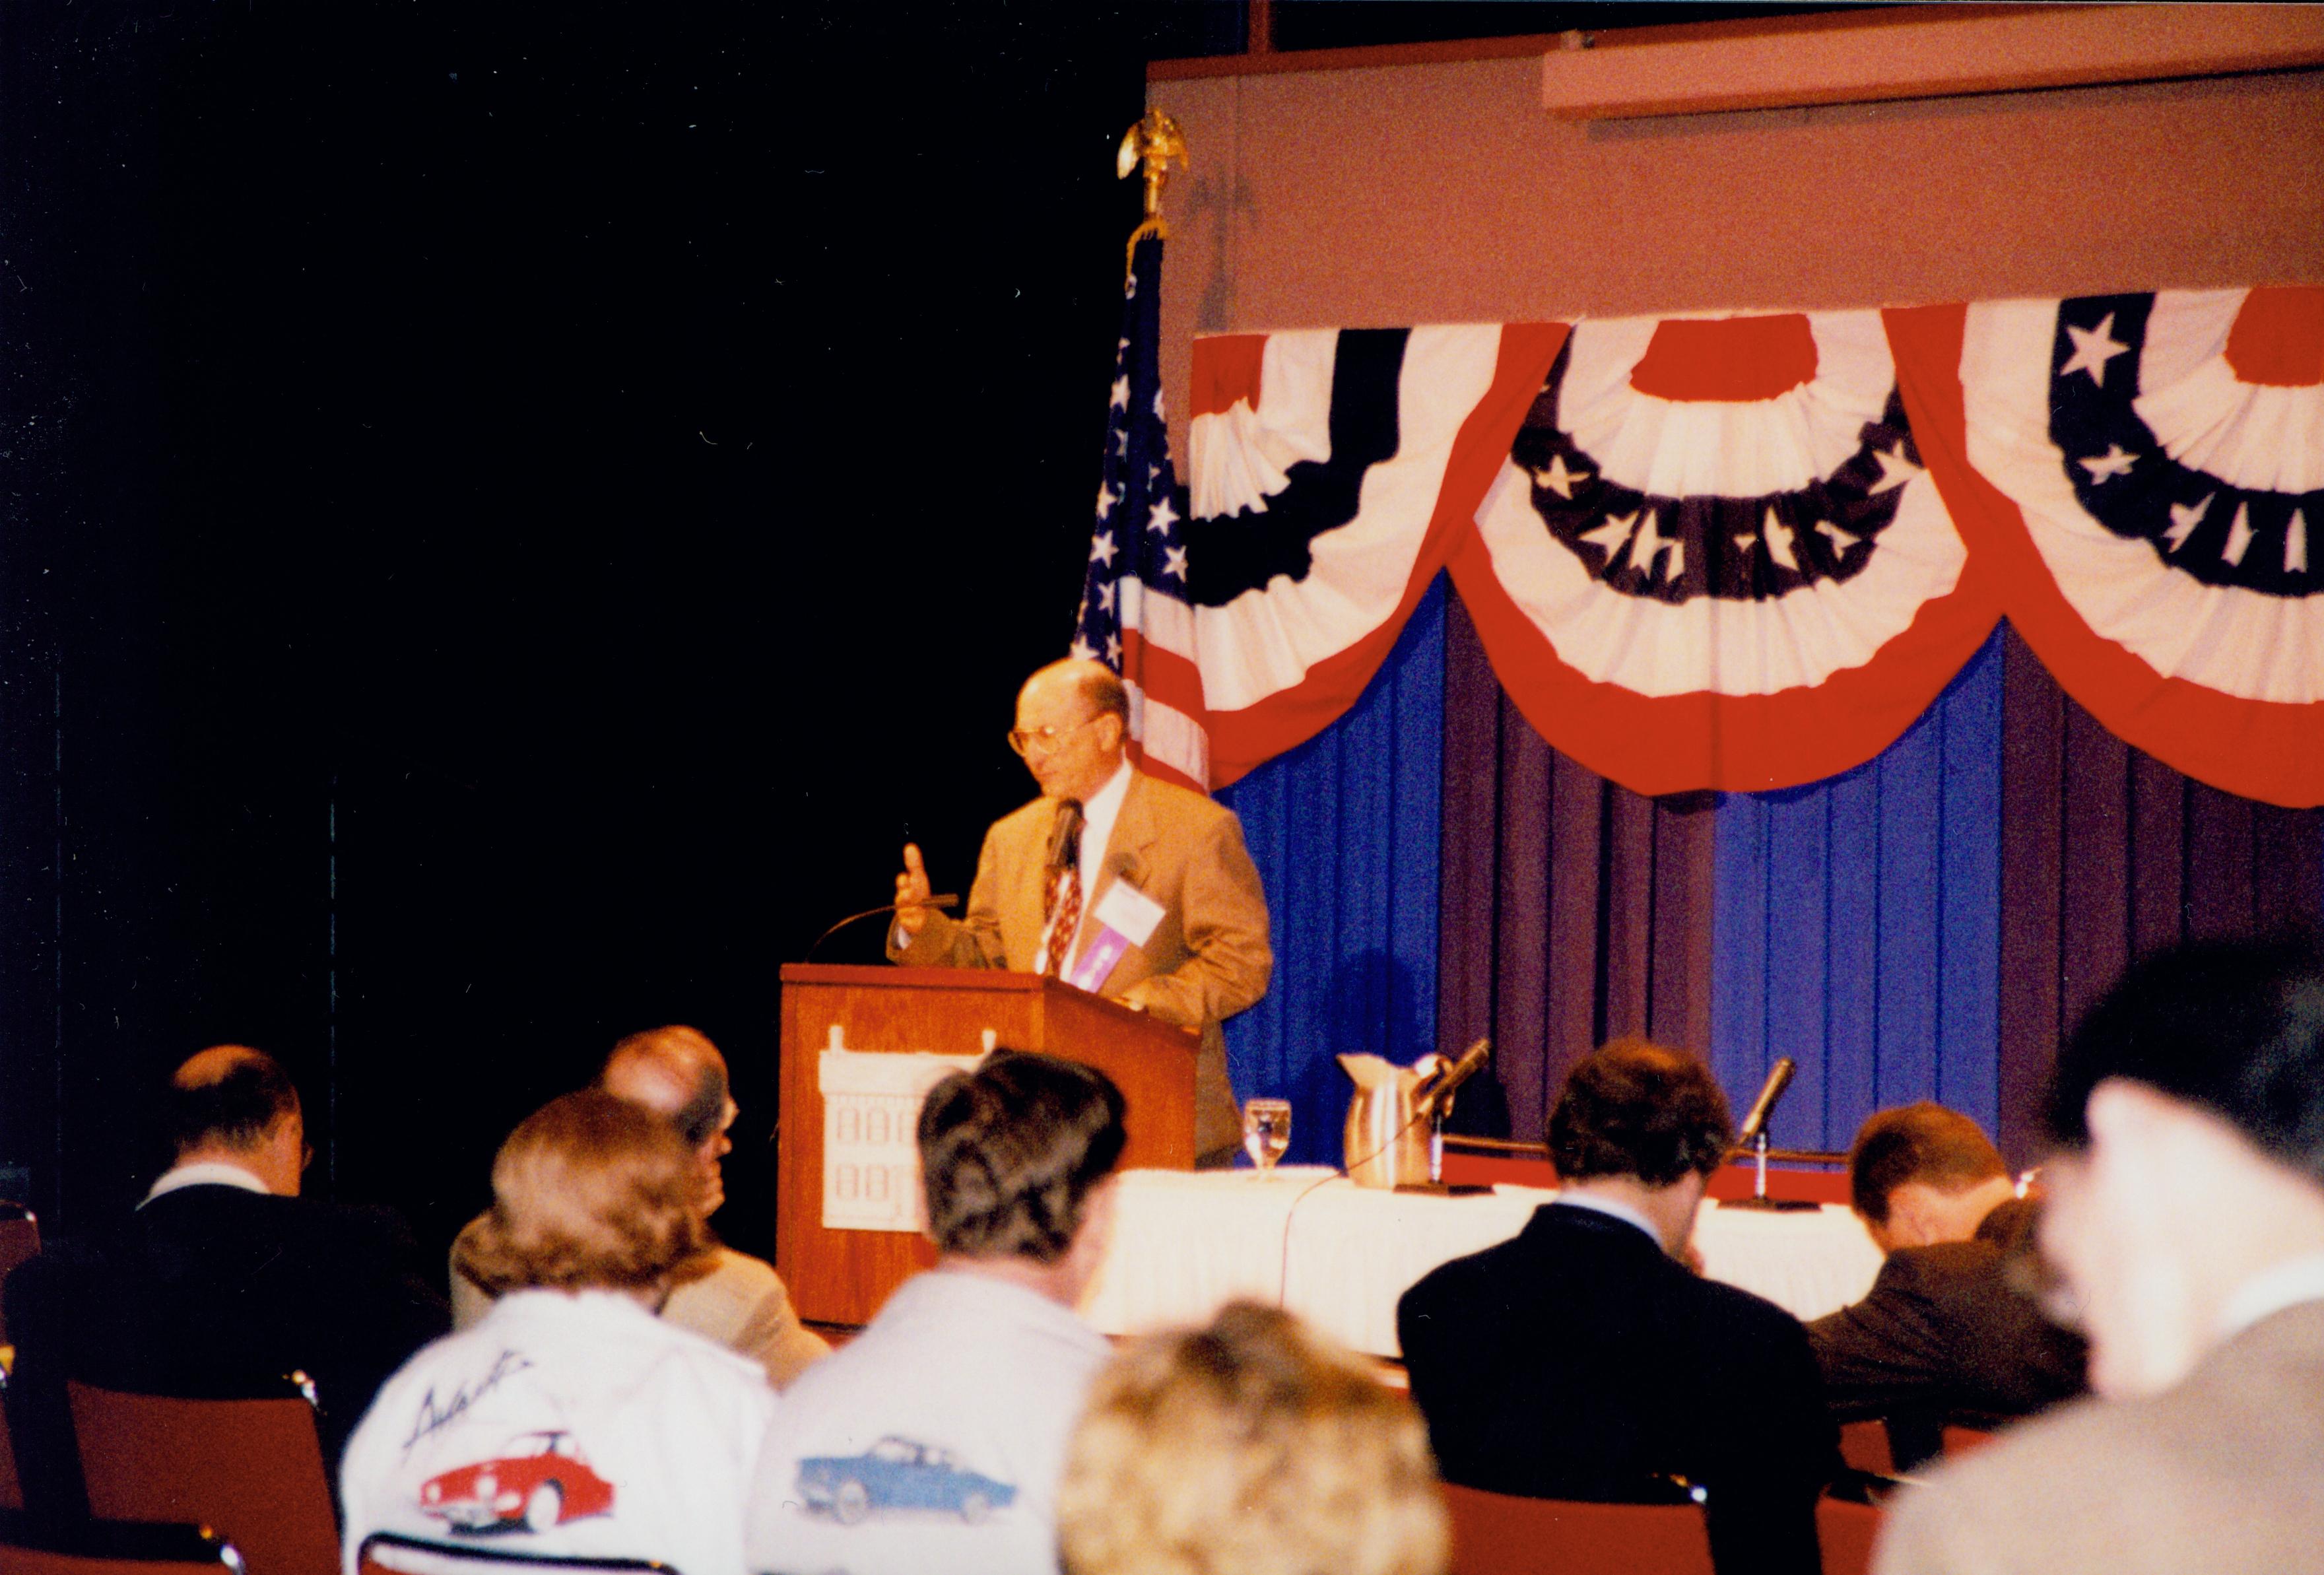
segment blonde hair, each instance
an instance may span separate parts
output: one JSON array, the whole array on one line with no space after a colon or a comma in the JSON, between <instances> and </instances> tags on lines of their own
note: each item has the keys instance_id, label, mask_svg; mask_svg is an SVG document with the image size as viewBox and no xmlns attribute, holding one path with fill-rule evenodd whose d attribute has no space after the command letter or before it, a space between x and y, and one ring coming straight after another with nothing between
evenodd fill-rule
<instances>
[{"instance_id":1,"label":"blonde hair","mask_svg":"<svg viewBox=\"0 0 2324 1575\"><path fill-rule=\"evenodd\" d=\"M526 1287L641 1289L674 1276L706 1251L710 1241L700 1216L701 1184L698 1157L664 1118L608 1093L589 1089L556 1099L521 1123L500 1148L493 1167L493 1204L475 1230L464 1234L456 1249L456 1267L495 1296Z\"/></svg>"},{"instance_id":2,"label":"blonde hair","mask_svg":"<svg viewBox=\"0 0 2324 1575\"><path fill-rule=\"evenodd\" d=\"M1449 1530L1422 1421L1406 1397L1385 1387L1359 1362L1279 1310L1238 1302L1224 1308L1207 1328L1152 1337L1122 1349L1098 1378L1070 1447L1058 1498L1059 1540L1066 1575L1443 1575L1449 1556Z\"/></svg>"}]
</instances>

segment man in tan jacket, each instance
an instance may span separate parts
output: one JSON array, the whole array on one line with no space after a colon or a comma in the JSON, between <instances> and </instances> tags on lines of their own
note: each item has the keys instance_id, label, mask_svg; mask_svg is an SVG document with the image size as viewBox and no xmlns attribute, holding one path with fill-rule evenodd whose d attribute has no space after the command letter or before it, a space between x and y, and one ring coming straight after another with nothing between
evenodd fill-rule
<instances>
[{"instance_id":1,"label":"man in tan jacket","mask_svg":"<svg viewBox=\"0 0 2324 1575\"><path fill-rule=\"evenodd\" d=\"M1010 740L1039 785L1042 796L996 823L987 834L965 914L959 922L920 904L930 893L920 850L908 843L896 887L898 918L890 937L890 958L908 965L1002 968L1056 974L1167 1022L1200 1031L1194 1138L1200 1164L1230 1162L1240 1138L1240 1119L1228 1077L1222 1023L1263 997L1272 971L1266 898L1233 814L1204 797L1136 772L1125 760L1129 702L1120 679L1099 662L1066 659L1036 671L1020 692ZM1127 925L1134 929L1113 962L1106 935Z\"/></svg>"},{"instance_id":2,"label":"man in tan jacket","mask_svg":"<svg viewBox=\"0 0 2324 1575\"><path fill-rule=\"evenodd\" d=\"M2214 942L2181 947L2137 964L2089 1015L2061 1054L2045 1115L2057 1152L2049 1165L2041 1246L2061 1282L2053 1302L2089 1336L2092 1399L2060 1406L1901 1496L1875 1562L1882 1575L1987 1572L2246 1575L2318 1568L2324 1556L2324 962L2303 944Z\"/></svg>"},{"instance_id":3,"label":"man in tan jacket","mask_svg":"<svg viewBox=\"0 0 2324 1575\"><path fill-rule=\"evenodd\" d=\"M729 1091L727 1068L722 1055L706 1036L692 1028L676 1025L631 1036L615 1045L597 1080L600 1089L669 1118L696 1151L702 1167L705 1219L724 1203L722 1160L733 1146L726 1134L739 1113ZM761 1259L719 1246L675 1285L659 1316L761 1364L773 1386L781 1388L830 1349L826 1342L801 1324L776 1270ZM455 1330L466 1328L484 1317L493 1299L454 1266L450 1278ZM462 1230L464 1239L484 1223L481 1216Z\"/></svg>"}]
</instances>

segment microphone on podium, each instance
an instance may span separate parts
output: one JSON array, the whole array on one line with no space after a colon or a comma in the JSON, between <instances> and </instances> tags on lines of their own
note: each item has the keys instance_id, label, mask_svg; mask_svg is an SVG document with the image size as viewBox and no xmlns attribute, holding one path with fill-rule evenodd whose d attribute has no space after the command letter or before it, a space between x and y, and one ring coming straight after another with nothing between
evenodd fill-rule
<instances>
[{"instance_id":1,"label":"microphone on podium","mask_svg":"<svg viewBox=\"0 0 2324 1575\"><path fill-rule=\"evenodd\" d=\"M1782 1057L1775 1064L1738 1133L1730 1156L1749 1152L1756 1161L1755 1192L1749 1198L1722 1200L1721 1207L1777 1211L1802 1211L1817 1209L1821 1206L1811 1201L1773 1199L1766 1196L1766 1164L1769 1148L1768 1126L1776 1105L1797 1073L1796 1064L1791 1057Z\"/></svg>"},{"instance_id":2,"label":"microphone on podium","mask_svg":"<svg viewBox=\"0 0 2324 1575\"><path fill-rule=\"evenodd\" d=\"M958 907L960 899L956 893L934 894L913 903L892 902L847 916L826 928L807 949L804 961L811 961L816 950L840 930L861 920L880 915L895 912L907 906L948 910Z\"/></svg>"}]
</instances>

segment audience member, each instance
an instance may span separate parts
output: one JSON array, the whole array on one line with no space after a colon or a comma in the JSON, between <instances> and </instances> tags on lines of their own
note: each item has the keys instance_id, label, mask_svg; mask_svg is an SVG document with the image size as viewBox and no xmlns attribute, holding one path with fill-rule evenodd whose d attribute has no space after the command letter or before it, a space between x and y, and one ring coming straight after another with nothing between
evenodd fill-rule
<instances>
[{"instance_id":1,"label":"audience member","mask_svg":"<svg viewBox=\"0 0 2324 1575\"><path fill-rule=\"evenodd\" d=\"M801 1376L789 1391L753 1496L751 1551L753 1570L861 1575L1024 1575L1056 1570L1055 1502L1065 1444L1091 1380L1111 1353L1107 1341L1073 1311L1102 1252L1113 1193L1108 1181L1125 1143L1122 1096L1104 1073L1059 1059L1001 1050L971 1073L948 1076L928 1093L917 1124L928 1230L940 1252L936 1267L901 1285L858 1338Z\"/></svg>"},{"instance_id":2,"label":"audience member","mask_svg":"<svg viewBox=\"0 0 2324 1575\"><path fill-rule=\"evenodd\" d=\"M129 1392L216 1396L290 1393L286 1376L300 1370L313 1379L326 1460L331 1463L382 1381L415 1349L447 1328L446 1306L420 1273L418 1252L402 1221L390 1211L324 1202L300 1195L309 1152L298 1091L279 1064L256 1049L224 1045L204 1050L180 1065L168 1087L166 1116L176 1158L130 1217L90 1239L56 1244L9 1278L7 1318L23 1356L18 1394L51 1437L62 1416L62 1381L69 1377Z\"/></svg>"},{"instance_id":3,"label":"audience member","mask_svg":"<svg viewBox=\"0 0 2324 1575\"><path fill-rule=\"evenodd\" d=\"M724 1203L723 1160L733 1147L727 1134L737 1116L724 1057L708 1038L692 1027L672 1026L631 1036L615 1045L598 1077L596 1087L668 1118L696 1153L702 1177L703 1214L706 1220ZM671 1293L660 1316L761 1364L770 1381L780 1388L830 1349L825 1340L800 1323L783 1283L767 1262L715 1243ZM478 1322L491 1306L489 1294L456 1267L465 1245L484 1226L486 1216L478 1216L455 1242L451 1286L454 1326L464 1330Z\"/></svg>"},{"instance_id":4,"label":"audience member","mask_svg":"<svg viewBox=\"0 0 2324 1575\"><path fill-rule=\"evenodd\" d=\"M2057 1151L2044 1170L2049 1193L2040 1230L2043 1251L2062 1280L2056 1298L2089 1335L2092 1399L2074 1402L2020 1426L1996 1445L1946 1466L1896 1504L1875 1566L1887 1575L1963 1571L2248 1574L2315 1568L2324 1543L2324 961L2300 944L2205 943L2181 946L2135 965L2084 1019L2061 1053L2044 1114Z\"/></svg>"},{"instance_id":5,"label":"audience member","mask_svg":"<svg viewBox=\"0 0 2324 1575\"><path fill-rule=\"evenodd\" d=\"M1123 1350L1099 1377L1068 1451L1057 1506L1060 1546L1066 1575L1443 1575L1450 1536L1423 1425L1407 1400L1383 1386L1367 1368L1278 1310L1236 1302L1204 1329L1148 1338Z\"/></svg>"},{"instance_id":6,"label":"audience member","mask_svg":"<svg viewBox=\"0 0 2324 1575\"><path fill-rule=\"evenodd\" d=\"M1855 1210L1888 1257L1866 1298L1808 1326L1836 1420L1886 1418L1897 1469L1911 1471L1939 1452L1946 1423L1986 1429L2038 1411L2082 1391L2085 1351L2081 1339L2052 1323L2024 1288L2036 1205L2016 1196L2001 1155L1967 1115L1926 1101L1876 1113L1859 1129L1849 1157Z\"/></svg>"},{"instance_id":7,"label":"audience member","mask_svg":"<svg viewBox=\"0 0 2324 1575\"><path fill-rule=\"evenodd\" d=\"M1574 1066L1550 1117L1550 1147L1563 1189L1514 1239L1439 1266L1404 1294L1397 1314L1402 1351L1445 1479L1506 1494L1591 1500L1634 1499L1658 1476L1676 1476L1704 1490L1713 1558L1722 1575L1760 1570L1818 1575L1815 1497L1839 1469L1837 1441L1804 1330L1790 1314L1751 1294L1694 1276L1683 1263L1709 1175L1724 1161L1733 1136L1727 1101L1707 1069L1689 1055L1628 1039L1602 1047Z\"/></svg>"},{"instance_id":8,"label":"audience member","mask_svg":"<svg viewBox=\"0 0 2324 1575\"><path fill-rule=\"evenodd\" d=\"M657 1115L596 1090L554 1100L518 1127L495 1156L493 1208L464 1241L459 1267L499 1299L478 1324L429 1344L389 1381L350 1442L341 1477L346 1575L355 1575L361 1541L380 1530L440 1539L449 1534L493 1532L501 1552L659 1560L689 1575L741 1575L743 1501L777 1404L757 1365L654 1314L683 1268L707 1249L697 1155Z\"/></svg>"}]
</instances>

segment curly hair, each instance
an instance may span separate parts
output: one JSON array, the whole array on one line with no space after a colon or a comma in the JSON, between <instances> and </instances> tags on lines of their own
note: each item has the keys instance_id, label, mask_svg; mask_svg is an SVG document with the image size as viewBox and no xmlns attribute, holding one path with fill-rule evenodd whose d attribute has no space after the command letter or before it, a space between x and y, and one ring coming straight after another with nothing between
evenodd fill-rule
<instances>
[{"instance_id":1,"label":"curly hair","mask_svg":"<svg viewBox=\"0 0 2324 1575\"><path fill-rule=\"evenodd\" d=\"M1555 1171L1566 1181L1602 1175L1631 1175L1648 1186L1667 1186L1691 1172L1707 1176L1723 1163L1732 1143L1733 1128L1726 1096L1703 1064L1691 1056L1637 1037L1612 1040L1574 1065L1549 1119L1549 1145Z\"/></svg>"},{"instance_id":2,"label":"curly hair","mask_svg":"<svg viewBox=\"0 0 2324 1575\"><path fill-rule=\"evenodd\" d=\"M1058 1497L1058 1536L1066 1575L1441 1575L1449 1555L1449 1531L1423 1423L1407 1397L1384 1387L1365 1367L1281 1311L1245 1302L1228 1304L1206 1328L1154 1336L1122 1349L1097 1379L1069 1450Z\"/></svg>"},{"instance_id":3,"label":"curly hair","mask_svg":"<svg viewBox=\"0 0 2324 1575\"><path fill-rule=\"evenodd\" d=\"M493 1166L493 1207L456 1248L456 1267L495 1296L527 1287L641 1289L661 1284L693 1265L712 1245L701 1216L698 1158L669 1121L639 1106L592 1089L554 1100L519 1125L501 1147Z\"/></svg>"}]
</instances>

